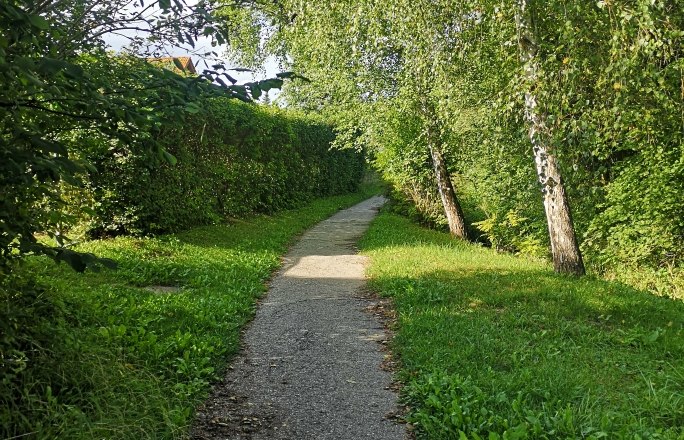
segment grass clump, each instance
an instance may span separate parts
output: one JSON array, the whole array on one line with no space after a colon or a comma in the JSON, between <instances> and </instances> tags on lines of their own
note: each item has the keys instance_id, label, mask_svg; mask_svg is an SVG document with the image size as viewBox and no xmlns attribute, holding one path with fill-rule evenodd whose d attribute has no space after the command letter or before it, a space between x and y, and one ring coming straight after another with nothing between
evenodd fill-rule
<instances>
[{"instance_id":1,"label":"grass clump","mask_svg":"<svg viewBox=\"0 0 684 440\"><path fill-rule=\"evenodd\" d=\"M683 439L684 431L684 302L659 297L616 283L588 277L572 278L558 275L544 262L502 254L476 245L452 240L447 234L425 230L396 215L382 213L362 241L362 251L371 257L370 274L372 287L395 300L398 316L397 334L392 346L401 360L400 378L405 385L402 396L411 409L407 419L414 425L419 439L545 439L576 438Z\"/></svg>"},{"instance_id":2,"label":"grass clump","mask_svg":"<svg viewBox=\"0 0 684 440\"><path fill-rule=\"evenodd\" d=\"M228 358L239 349L240 328L253 317L257 298L265 291L267 280L280 264L280 257L294 237L339 209L354 204L373 194L378 189L368 186L358 194L321 199L303 208L284 212L271 217L254 217L225 225L201 227L174 235L146 238L121 237L116 239L83 243L78 249L114 259L119 262L119 270L80 274L44 258L30 258L19 273L0 281L0 438L167 439L185 437L195 407L207 394L210 383L220 377Z\"/></svg>"}]
</instances>

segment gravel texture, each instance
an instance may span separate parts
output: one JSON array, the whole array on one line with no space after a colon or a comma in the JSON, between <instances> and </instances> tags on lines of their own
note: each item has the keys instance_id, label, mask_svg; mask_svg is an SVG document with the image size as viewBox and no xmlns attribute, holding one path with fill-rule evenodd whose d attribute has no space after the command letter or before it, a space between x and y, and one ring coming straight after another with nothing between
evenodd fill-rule
<instances>
[{"instance_id":1,"label":"gravel texture","mask_svg":"<svg viewBox=\"0 0 684 440\"><path fill-rule=\"evenodd\" d=\"M392 391L391 374L381 369L383 360L382 343L387 337L378 317L364 311L373 308L372 300L361 296L364 283L365 257L357 255L354 246L385 201L383 197L374 197L348 209L342 211L308 231L286 256L284 266L271 283L269 292L261 303L254 320L245 332L243 351L234 361L224 381L216 386L212 395L199 409L191 434L192 439L354 439L397 440L406 438L405 427L392 420L397 411L397 395Z\"/></svg>"}]
</instances>

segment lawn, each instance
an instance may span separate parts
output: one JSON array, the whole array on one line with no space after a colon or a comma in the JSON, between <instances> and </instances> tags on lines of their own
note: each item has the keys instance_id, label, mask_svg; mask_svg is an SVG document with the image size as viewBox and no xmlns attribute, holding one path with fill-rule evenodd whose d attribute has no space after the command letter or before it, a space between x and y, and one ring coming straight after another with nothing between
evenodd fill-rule
<instances>
[{"instance_id":1,"label":"lawn","mask_svg":"<svg viewBox=\"0 0 684 440\"><path fill-rule=\"evenodd\" d=\"M25 271L36 276L37 285L19 290L1 290L0 328L2 339L0 378L0 438L139 439L184 438L195 407L207 394L211 382L220 377L229 359L239 348L240 330L253 316L257 299L264 293L268 279L281 263L280 257L298 234L342 208L360 201L376 192L376 188L368 187L360 193L318 200L305 207L269 217L255 217L223 225L201 227L180 234L150 238L125 237L84 243L78 249L114 259L120 264L118 270L78 274L63 264L58 266L44 258L34 258L27 262Z\"/></svg>"},{"instance_id":2,"label":"lawn","mask_svg":"<svg viewBox=\"0 0 684 440\"><path fill-rule=\"evenodd\" d=\"M442 233L423 229L396 215L384 213L377 218L362 242L362 250L373 261L368 271L373 289L394 299L397 311L396 336L391 346L400 360L399 378L403 383L402 400L411 408L407 418L419 439L552 439L575 438L684 439L684 303L590 277L574 278L556 275L547 263L499 253L475 244L459 242Z\"/></svg>"}]
</instances>

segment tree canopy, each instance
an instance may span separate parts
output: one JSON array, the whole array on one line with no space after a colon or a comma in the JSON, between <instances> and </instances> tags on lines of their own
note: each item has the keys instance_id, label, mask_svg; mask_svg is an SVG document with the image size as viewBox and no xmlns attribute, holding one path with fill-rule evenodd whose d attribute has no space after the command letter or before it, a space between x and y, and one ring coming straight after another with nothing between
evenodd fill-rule
<instances>
[{"instance_id":1,"label":"tree canopy","mask_svg":"<svg viewBox=\"0 0 684 440\"><path fill-rule=\"evenodd\" d=\"M429 152L429 145L439 145L473 239L479 237L499 248L544 255L550 243L558 271L583 273L580 247L594 270L619 272L621 267L642 267L656 274L681 269L684 231L682 147L684 99L683 78L684 5L678 0L545 1L527 0L402 1L360 0L313 2L282 0L267 8L253 2L238 32L268 39L255 51L234 44L233 51L245 61L258 60L268 49L288 67L311 79L311 83L287 85L285 95L289 104L327 114L338 123L339 143L367 148L381 171L422 215L438 223L445 222Z\"/></svg>"}]
</instances>

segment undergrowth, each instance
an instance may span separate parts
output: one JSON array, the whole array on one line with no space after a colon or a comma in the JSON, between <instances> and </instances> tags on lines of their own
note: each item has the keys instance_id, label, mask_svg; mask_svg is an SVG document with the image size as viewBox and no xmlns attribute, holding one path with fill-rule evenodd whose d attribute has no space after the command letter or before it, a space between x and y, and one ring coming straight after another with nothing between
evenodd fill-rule
<instances>
[{"instance_id":1,"label":"undergrowth","mask_svg":"<svg viewBox=\"0 0 684 440\"><path fill-rule=\"evenodd\" d=\"M556 275L545 262L500 253L472 244L452 240L447 234L423 229L398 216L384 213L375 221L362 243L363 252L371 257L370 275L372 287L395 300L398 314L397 333L392 346L402 362L399 377L404 384L402 399L411 408L407 420L415 427L418 439L684 439L684 302L660 297L619 284L589 277L573 278Z\"/></svg>"},{"instance_id":2,"label":"undergrowth","mask_svg":"<svg viewBox=\"0 0 684 440\"><path fill-rule=\"evenodd\" d=\"M210 383L220 377L229 357L238 350L240 330L253 316L256 300L265 291L268 278L280 264L280 257L294 237L339 209L356 203L376 192L377 188L367 185L363 192L319 200L303 208L284 212L271 217L264 216L238 220L229 225L200 227L180 234L151 238L121 238L83 243L78 249L114 259L120 264L118 270L78 274L65 265L58 266L44 258L29 259L18 276L2 280L0 286L0 438L45 439L63 438L150 439L185 438L194 408L207 394Z\"/></svg>"}]
</instances>

